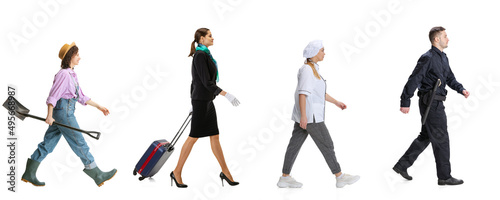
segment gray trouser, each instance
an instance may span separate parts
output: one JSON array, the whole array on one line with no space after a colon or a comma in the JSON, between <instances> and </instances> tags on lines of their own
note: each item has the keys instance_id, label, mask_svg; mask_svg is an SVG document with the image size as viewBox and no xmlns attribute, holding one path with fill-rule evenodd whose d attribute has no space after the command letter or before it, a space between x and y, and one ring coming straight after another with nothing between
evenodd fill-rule
<instances>
[{"instance_id":1,"label":"gray trouser","mask_svg":"<svg viewBox=\"0 0 500 200\"><path fill-rule=\"evenodd\" d=\"M333 142L327 129L324 122L316 123L307 123L307 129L302 129L299 124L300 123L295 122L294 127L290 141L286 151L284 163L282 173L286 174L290 174L292 167L299 152L302 146L308 135L310 135L323 155L332 173L335 174L341 172L340 164L337 161L334 150Z\"/></svg>"}]
</instances>

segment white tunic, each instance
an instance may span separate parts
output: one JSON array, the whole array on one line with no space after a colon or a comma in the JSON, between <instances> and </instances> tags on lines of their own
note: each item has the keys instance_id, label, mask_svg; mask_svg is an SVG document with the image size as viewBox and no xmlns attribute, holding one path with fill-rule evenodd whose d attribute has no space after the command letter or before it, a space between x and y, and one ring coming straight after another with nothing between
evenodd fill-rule
<instances>
[{"instance_id":1,"label":"white tunic","mask_svg":"<svg viewBox=\"0 0 500 200\"><path fill-rule=\"evenodd\" d=\"M300 123L301 116L299 100L299 94L303 94L306 95L306 109L307 123L318 123L324 121L325 111L326 87L326 82L320 75L321 79L317 79L314 75L314 73L310 65L305 64L298 70L298 82L295 94L295 103L293 111L292 118L295 122ZM319 75L319 66L315 64L316 72L317 70Z\"/></svg>"}]
</instances>

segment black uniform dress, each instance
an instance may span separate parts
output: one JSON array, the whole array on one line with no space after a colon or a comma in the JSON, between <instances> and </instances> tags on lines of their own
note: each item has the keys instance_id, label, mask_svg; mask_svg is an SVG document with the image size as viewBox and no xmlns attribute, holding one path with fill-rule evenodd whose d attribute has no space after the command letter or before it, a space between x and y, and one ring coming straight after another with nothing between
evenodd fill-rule
<instances>
[{"instance_id":1,"label":"black uniform dress","mask_svg":"<svg viewBox=\"0 0 500 200\"><path fill-rule=\"evenodd\" d=\"M190 137L194 137L196 138L215 135L219 135L216 112L213 102L213 99L223 90L216 85L217 73L217 67L208 54L199 50L193 55L192 70L192 75L191 94L193 110L192 117Z\"/></svg>"},{"instance_id":2,"label":"black uniform dress","mask_svg":"<svg viewBox=\"0 0 500 200\"><path fill-rule=\"evenodd\" d=\"M420 57L416 66L404 88L401 97L401 107L410 107L410 99L418 86L419 106L422 118L429 103L430 90L431 92L438 78L442 83L437 89L436 94L439 98L431 102L431 106L426 123L421 128L420 134L413 142L405 153L400 159L395 167L404 170L411 166L417 158L431 142L436 164L438 179L446 180L451 177L450 155L449 140L447 129L447 119L443 102L447 94L446 85L461 94L464 88L456 79L449 65L448 59L445 53L440 51L437 47L432 46L432 48Z\"/></svg>"}]
</instances>

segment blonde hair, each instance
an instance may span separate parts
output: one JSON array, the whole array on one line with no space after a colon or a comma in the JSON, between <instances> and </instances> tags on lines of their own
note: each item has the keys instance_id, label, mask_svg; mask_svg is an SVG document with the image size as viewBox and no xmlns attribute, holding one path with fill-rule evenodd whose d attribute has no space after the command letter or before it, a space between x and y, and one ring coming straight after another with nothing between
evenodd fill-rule
<instances>
[{"instance_id":1,"label":"blonde hair","mask_svg":"<svg viewBox=\"0 0 500 200\"><path fill-rule=\"evenodd\" d=\"M307 58L304 63L309 65L312 69L315 77L320 80L321 80L321 78L314 65L312 61L308 58Z\"/></svg>"}]
</instances>

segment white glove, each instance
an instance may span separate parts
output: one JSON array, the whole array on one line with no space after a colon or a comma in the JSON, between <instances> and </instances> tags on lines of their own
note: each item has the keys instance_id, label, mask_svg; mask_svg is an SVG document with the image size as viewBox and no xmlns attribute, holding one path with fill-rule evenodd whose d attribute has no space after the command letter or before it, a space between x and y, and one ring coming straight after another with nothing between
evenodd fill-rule
<instances>
[{"instance_id":1,"label":"white glove","mask_svg":"<svg viewBox=\"0 0 500 200\"><path fill-rule=\"evenodd\" d=\"M231 102L233 106L238 106L240 103L237 98L233 95L229 93L226 93L225 97L227 98L229 102Z\"/></svg>"},{"instance_id":2,"label":"white glove","mask_svg":"<svg viewBox=\"0 0 500 200\"><path fill-rule=\"evenodd\" d=\"M193 111L193 109L191 105L189 112L190 113L194 112Z\"/></svg>"}]
</instances>

